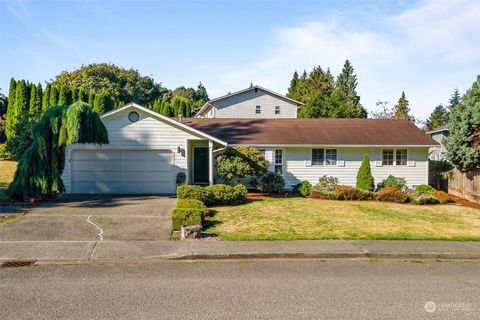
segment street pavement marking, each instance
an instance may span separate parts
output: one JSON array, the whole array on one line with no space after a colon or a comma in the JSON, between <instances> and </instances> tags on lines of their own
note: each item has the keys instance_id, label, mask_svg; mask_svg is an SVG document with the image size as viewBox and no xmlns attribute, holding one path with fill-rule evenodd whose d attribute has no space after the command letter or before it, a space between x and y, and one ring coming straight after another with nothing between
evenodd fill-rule
<instances>
[{"instance_id":1,"label":"street pavement marking","mask_svg":"<svg viewBox=\"0 0 480 320\"><path fill-rule=\"evenodd\" d=\"M96 227L100 232L98 234L99 240L102 241L103 241L103 230L97 225L91 221L90 220L91 215L90 217L89 215L86 221Z\"/></svg>"}]
</instances>

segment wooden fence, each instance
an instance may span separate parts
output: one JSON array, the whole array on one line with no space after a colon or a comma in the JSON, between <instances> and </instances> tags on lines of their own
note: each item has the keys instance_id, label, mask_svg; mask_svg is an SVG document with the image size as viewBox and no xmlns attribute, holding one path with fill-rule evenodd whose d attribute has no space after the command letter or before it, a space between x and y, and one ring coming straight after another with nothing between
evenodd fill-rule
<instances>
[{"instance_id":1,"label":"wooden fence","mask_svg":"<svg viewBox=\"0 0 480 320\"><path fill-rule=\"evenodd\" d=\"M475 169L471 171L463 173L456 169L454 169L454 175L449 179L448 188L449 193L466 199L473 202L480 203L480 169Z\"/></svg>"}]
</instances>

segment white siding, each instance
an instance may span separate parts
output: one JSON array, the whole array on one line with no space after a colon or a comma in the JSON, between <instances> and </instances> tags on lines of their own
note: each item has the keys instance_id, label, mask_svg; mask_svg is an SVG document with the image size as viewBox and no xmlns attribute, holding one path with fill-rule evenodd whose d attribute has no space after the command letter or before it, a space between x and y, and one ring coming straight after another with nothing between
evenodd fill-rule
<instances>
[{"instance_id":1,"label":"white siding","mask_svg":"<svg viewBox=\"0 0 480 320\"><path fill-rule=\"evenodd\" d=\"M103 119L105 125L108 131L109 143L102 146L87 144L76 144L67 146L66 151L66 162L62 177L67 193L71 192L70 179L71 170L70 161L71 150L76 149L101 149L134 150L167 150L173 153L173 165L172 176L175 178L177 173L182 171L186 173L188 164L186 160L187 148L187 140L199 140L201 138L186 132L179 128L163 122L142 111L132 107L112 115ZM129 121L127 115L132 110L139 112L140 118L138 121L133 123ZM181 147L181 152L177 153L177 147Z\"/></svg>"},{"instance_id":2,"label":"white siding","mask_svg":"<svg viewBox=\"0 0 480 320\"><path fill-rule=\"evenodd\" d=\"M337 149L337 165L329 166L310 166L312 148L301 147L297 148L290 147L286 148L266 148L266 158L272 164L275 149L283 149L284 162L283 175L286 181L286 189L291 189L292 186L303 180L306 180L313 184L318 183L318 178L324 175L337 177L340 184L352 186L356 185L356 177L363 158L364 154L368 154L370 161L373 176L376 184L380 183L390 175L405 178L408 186L411 186L428 183L428 148L408 148L408 165L402 166L381 166L383 148L345 148L325 147L327 148ZM269 170L273 171L273 167L271 164Z\"/></svg>"},{"instance_id":3,"label":"white siding","mask_svg":"<svg viewBox=\"0 0 480 320\"><path fill-rule=\"evenodd\" d=\"M225 98L215 102L211 112L210 111L205 117L226 118L297 118L297 106L294 102L284 99L262 90L258 89L256 93L255 90L251 90ZM255 109L258 104L261 108L261 114L255 114ZM275 107L280 106L280 114L275 114Z\"/></svg>"}]
</instances>

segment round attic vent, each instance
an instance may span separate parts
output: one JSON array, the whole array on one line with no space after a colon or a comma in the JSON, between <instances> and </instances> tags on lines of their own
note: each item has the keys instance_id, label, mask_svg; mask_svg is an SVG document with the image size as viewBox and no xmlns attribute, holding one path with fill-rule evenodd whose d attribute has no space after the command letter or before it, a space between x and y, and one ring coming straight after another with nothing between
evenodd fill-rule
<instances>
[{"instance_id":1,"label":"round attic vent","mask_svg":"<svg viewBox=\"0 0 480 320\"><path fill-rule=\"evenodd\" d=\"M133 111L128 114L128 118L131 122L135 122L139 120L139 114L137 112Z\"/></svg>"}]
</instances>

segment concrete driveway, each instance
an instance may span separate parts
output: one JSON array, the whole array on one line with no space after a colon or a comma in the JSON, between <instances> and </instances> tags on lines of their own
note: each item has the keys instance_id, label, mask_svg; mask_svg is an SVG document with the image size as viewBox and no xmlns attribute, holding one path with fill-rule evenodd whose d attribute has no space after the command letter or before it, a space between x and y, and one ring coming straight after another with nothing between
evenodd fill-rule
<instances>
[{"instance_id":1,"label":"concrete driveway","mask_svg":"<svg viewBox=\"0 0 480 320\"><path fill-rule=\"evenodd\" d=\"M154 196L92 195L65 195L47 203L40 207L32 210L24 216L12 222L0 227L0 241L84 241L107 240L166 240L170 239L171 223L171 211L175 204L175 199L164 196Z\"/></svg>"}]
</instances>

